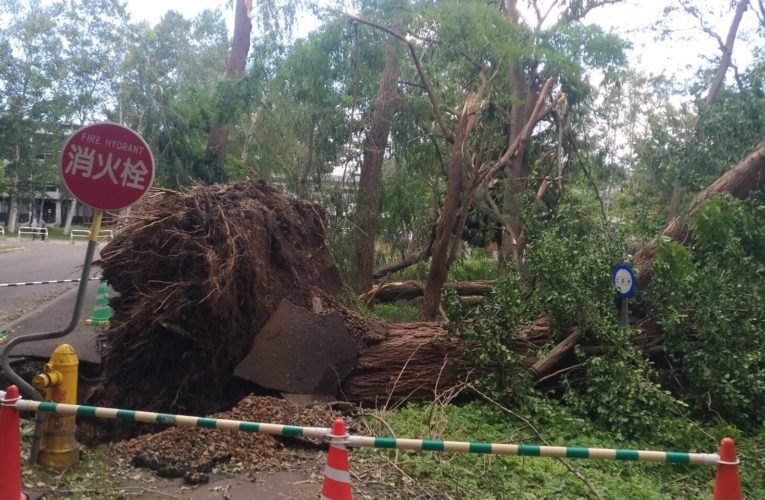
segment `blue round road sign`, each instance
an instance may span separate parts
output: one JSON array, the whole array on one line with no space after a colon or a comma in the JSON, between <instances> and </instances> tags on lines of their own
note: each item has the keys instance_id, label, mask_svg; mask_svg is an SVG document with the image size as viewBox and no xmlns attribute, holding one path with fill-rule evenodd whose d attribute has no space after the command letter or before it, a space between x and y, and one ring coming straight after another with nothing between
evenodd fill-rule
<instances>
[{"instance_id":1,"label":"blue round road sign","mask_svg":"<svg viewBox=\"0 0 765 500\"><path fill-rule=\"evenodd\" d=\"M620 297L624 298L633 296L636 288L636 276L634 270L626 263L620 263L615 266L612 275L612 282L616 288Z\"/></svg>"}]
</instances>

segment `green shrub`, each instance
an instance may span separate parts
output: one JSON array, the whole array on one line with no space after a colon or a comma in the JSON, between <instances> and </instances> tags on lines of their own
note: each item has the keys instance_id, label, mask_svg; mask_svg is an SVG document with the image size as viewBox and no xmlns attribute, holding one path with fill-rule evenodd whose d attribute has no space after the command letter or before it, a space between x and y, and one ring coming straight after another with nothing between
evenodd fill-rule
<instances>
[{"instance_id":1,"label":"green shrub","mask_svg":"<svg viewBox=\"0 0 765 500\"><path fill-rule=\"evenodd\" d=\"M536 354L541 357L575 327L582 328L585 343L601 347L601 354L589 355L577 349L576 356L583 369L564 384L563 399L578 413L624 437L640 436L652 431L660 420L682 414L684 407L656 384L653 370L645 357L631 342L632 330L619 327L610 277L612 267L622 260L624 232L581 215L581 208L574 202L561 204L556 215L528 229L533 236L522 274L514 271L500 282L484 304L469 313L453 295L447 294L445 305L453 322L450 327L461 332L472 344L468 351L468 366L476 370L481 387L500 400L507 402L522 402L535 392L519 348L523 341L517 337L516 328L521 321L530 321L542 314L550 320L550 344Z\"/></svg>"},{"instance_id":2,"label":"green shrub","mask_svg":"<svg viewBox=\"0 0 765 500\"><path fill-rule=\"evenodd\" d=\"M697 411L711 412L746 428L758 425L764 420L765 392L765 282L761 274L765 263L765 209L754 200L747 202L722 197L709 200L699 211L692 226L693 238L689 249L672 242L661 242L653 267L653 279L649 297L659 323L666 334L665 347L674 365L678 368L681 396Z\"/></svg>"}]
</instances>

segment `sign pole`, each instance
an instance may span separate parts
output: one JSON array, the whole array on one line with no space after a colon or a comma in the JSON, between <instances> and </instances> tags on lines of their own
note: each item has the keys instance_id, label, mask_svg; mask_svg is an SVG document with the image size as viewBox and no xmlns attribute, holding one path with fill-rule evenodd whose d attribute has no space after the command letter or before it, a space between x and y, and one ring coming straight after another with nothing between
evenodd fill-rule
<instances>
[{"instance_id":1,"label":"sign pole","mask_svg":"<svg viewBox=\"0 0 765 500\"><path fill-rule=\"evenodd\" d=\"M620 263L615 266L612 273L612 283L620 299L620 318L619 322L621 327L627 327L629 318L628 305L629 298L634 295L635 290L636 278L634 271L628 263Z\"/></svg>"},{"instance_id":2,"label":"sign pole","mask_svg":"<svg viewBox=\"0 0 765 500\"><path fill-rule=\"evenodd\" d=\"M620 326L624 327L628 327L628 304L629 298L624 296L621 300L621 309L620 322Z\"/></svg>"}]
</instances>

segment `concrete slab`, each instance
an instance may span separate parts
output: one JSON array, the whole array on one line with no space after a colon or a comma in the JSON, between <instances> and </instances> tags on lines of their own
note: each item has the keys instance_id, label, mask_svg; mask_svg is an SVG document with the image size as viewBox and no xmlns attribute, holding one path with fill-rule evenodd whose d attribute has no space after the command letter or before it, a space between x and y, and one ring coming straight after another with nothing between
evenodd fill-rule
<instances>
[{"instance_id":1,"label":"concrete slab","mask_svg":"<svg viewBox=\"0 0 765 500\"><path fill-rule=\"evenodd\" d=\"M234 371L234 375L269 389L292 393L333 395L338 393L341 384L355 365L358 354L358 346L345 326L343 318L337 313L320 315L293 304L284 299L264 326L256 335L250 352Z\"/></svg>"}]
</instances>

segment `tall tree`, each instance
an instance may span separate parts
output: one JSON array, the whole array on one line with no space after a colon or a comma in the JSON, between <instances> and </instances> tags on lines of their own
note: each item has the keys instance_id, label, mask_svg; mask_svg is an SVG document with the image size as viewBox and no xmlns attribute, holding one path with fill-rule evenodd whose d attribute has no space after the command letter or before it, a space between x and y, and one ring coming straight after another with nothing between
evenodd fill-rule
<instances>
[{"instance_id":1,"label":"tall tree","mask_svg":"<svg viewBox=\"0 0 765 500\"><path fill-rule=\"evenodd\" d=\"M9 23L0 30L0 133L0 157L7 161L5 169L10 200L8 226L10 233L16 230L20 202L29 203L45 190L46 184L55 178L52 150L61 132L59 125L62 112L62 104L55 92L56 82L63 76L64 68L61 54L63 46L55 22L55 9L51 6L27 5L17 2L5 6L15 12Z\"/></svg>"},{"instance_id":2,"label":"tall tree","mask_svg":"<svg viewBox=\"0 0 765 500\"><path fill-rule=\"evenodd\" d=\"M539 49L531 53L520 54L512 59L508 73L508 91L511 96L510 103L507 138L508 144L518 144L519 148L505 163L501 212L503 228L501 249L503 261L520 265L526 245L523 217L523 196L529 184L530 165L526 153L532 130L527 127L545 77L554 77L562 83L568 94L572 94L571 87L576 87L575 80L583 75L581 69L573 67L565 68L543 59L557 59L556 55L567 52L572 61L587 65L601 66L607 71L624 59L615 44L610 48L596 46L598 38L603 41L608 39L595 31L581 28L581 20L593 10L607 5L619 3L623 0L588 0L563 3L556 20L551 22L550 16L558 6L555 0L543 5L536 0L528 2L533 9L535 21L525 21L521 15L519 0L505 0L500 3L500 8L504 15L538 45ZM586 91L580 85L579 92Z\"/></svg>"},{"instance_id":3,"label":"tall tree","mask_svg":"<svg viewBox=\"0 0 765 500\"><path fill-rule=\"evenodd\" d=\"M364 144L364 149L356 201L356 208L353 228L355 263L355 290L360 293L371 289L374 264L374 247L377 235L383 161L396 105L396 100L399 72L399 59L398 44L388 41L385 50L385 60L374 108Z\"/></svg>"},{"instance_id":4,"label":"tall tree","mask_svg":"<svg viewBox=\"0 0 765 500\"><path fill-rule=\"evenodd\" d=\"M235 0L235 16L233 37L225 74L230 83L222 86L218 97L219 113L209 133L206 155L206 160L209 165L209 175L207 181L220 181L226 178L225 168L226 152L229 135L229 124L243 111L239 108L248 106L248 102L238 103L241 105L233 106L230 101L235 98L235 85L245 72L251 43L252 17L256 17L265 36L284 37L289 34L297 2L296 0L287 0L283 3L276 0L268 0L255 3L251 0Z\"/></svg>"},{"instance_id":5,"label":"tall tree","mask_svg":"<svg viewBox=\"0 0 765 500\"><path fill-rule=\"evenodd\" d=\"M244 73L250 46L250 40L252 29L252 23L250 17L250 13L252 9L252 0L236 0L234 30L232 44L226 71L226 78L233 79L240 76ZM224 168L228 138L228 123L231 117L221 116L219 121L213 126L210 132L207 148L207 156L212 165L210 181L221 181L226 177Z\"/></svg>"},{"instance_id":6,"label":"tall tree","mask_svg":"<svg viewBox=\"0 0 765 500\"><path fill-rule=\"evenodd\" d=\"M441 290L457 250L463 228L477 191L513 164L522 170L508 177L520 204L520 194L527 188L529 167L525 162L525 151L538 120L551 111L543 106L553 79L562 84L580 80L584 66L598 66L608 71L623 61L620 41L595 28L568 25L532 36L529 29L505 10L516 5L506 6L500 11L494 5L478 2L441 2L427 6L423 19L433 19L406 36L380 24L350 17L385 32L406 44L420 82L418 86L431 104L433 125L438 134L433 134L438 149L448 151L448 160L444 161L446 180L445 193L435 225L430 267L421 316L426 319L435 319L439 310ZM492 143L498 134L482 132L481 145L477 147L473 133L478 122L482 129L497 127L510 131L503 146ZM563 15L572 24L595 6L573 6ZM421 47L429 52L428 62L438 77L437 86L431 83L429 74L418 53ZM510 87L495 84L497 75L506 72L516 75ZM517 116L506 121L496 119L499 106L509 106L509 117L515 112ZM574 89L584 94L587 89L570 85ZM494 27L490 36L485 29L487 25ZM507 64L515 64L515 73ZM441 105L442 100L451 105Z\"/></svg>"},{"instance_id":7,"label":"tall tree","mask_svg":"<svg viewBox=\"0 0 765 500\"><path fill-rule=\"evenodd\" d=\"M202 161L210 124L217 110L215 96L225 68L228 40L225 23L220 11L202 11L193 19L185 19L180 13L172 11L165 14L157 25L140 24L131 28L129 47L126 52L118 83L118 102L110 117L138 131L146 140L154 154L157 165L157 182L166 186L176 186L207 179L206 163Z\"/></svg>"}]
</instances>

